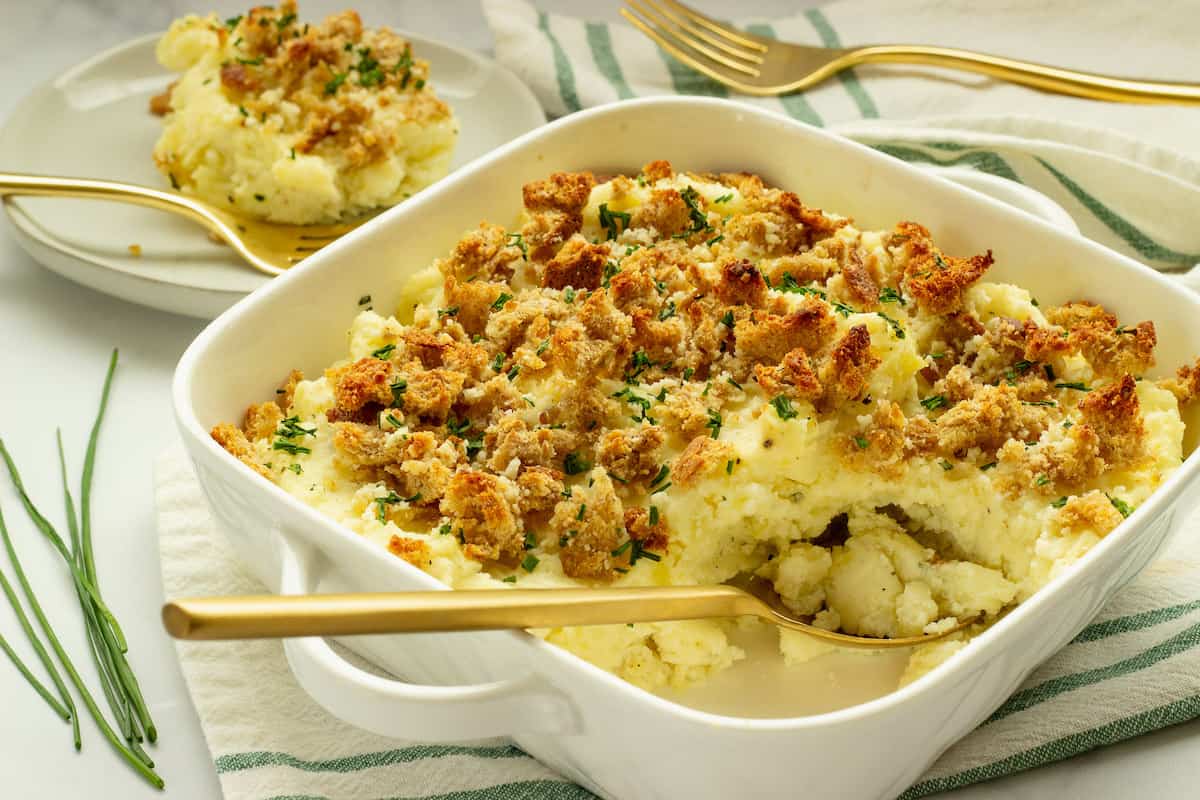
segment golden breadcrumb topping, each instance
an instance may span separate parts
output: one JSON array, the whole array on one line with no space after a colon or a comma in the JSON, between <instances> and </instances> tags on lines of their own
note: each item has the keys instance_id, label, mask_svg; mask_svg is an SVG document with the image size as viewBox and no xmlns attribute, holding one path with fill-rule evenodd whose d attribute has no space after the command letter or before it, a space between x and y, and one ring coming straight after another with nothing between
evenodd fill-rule
<instances>
[{"instance_id":1,"label":"golden breadcrumb topping","mask_svg":"<svg viewBox=\"0 0 1200 800\"><path fill-rule=\"evenodd\" d=\"M955 255L942 252L924 226L902 221L889 232L858 232L845 219L804 205L798 197L747 174L677 174L668 162L656 160L635 177L559 173L524 186L524 221L512 230L484 221L436 264L442 280L435 306L419 309L411 325L387 321L382 349L326 371L338 457L368 481L379 481L402 503L379 508L403 518L409 530L450 530L470 557L485 564L526 565L532 551L557 554L568 577L607 582L641 559L658 560L672 549L671 522L655 506L656 495L731 473L738 462L737 423L753 397L763 401L752 414L835 422L837 455L844 469L894 477L920 463L952 470L987 470L1006 494L1052 501L1063 526L1107 531L1122 519L1121 503L1090 487L1095 480L1148 458L1136 383L1154 363L1154 323L1125 326L1099 305L1075 301L1018 319L1002 314L978 316L968 298L992 263L992 253ZM382 33L365 42L352 13L303 33L279 11L257 10L226 33L245 37L248 63L228 65L230 91L285 85L287 96L324 107L333 120L374 84L398 85L424 74L399 38ZM273 438L286 420L300 375L291 374L275 403L250 407L241 430L222 424L212 434L230 452L262 470L247 441ZM879 382L893 342L916 340L915 397ZM1166 383L1182 403L1200 395L1200 361ZM430 556L416 544L393 536L391 551L416 564ZM603 189L606 201L594 210L588 199ZM346 93L325 91L345 75ZM543 403L551 385L569 387Z\"/></svg>"}]
</instances>

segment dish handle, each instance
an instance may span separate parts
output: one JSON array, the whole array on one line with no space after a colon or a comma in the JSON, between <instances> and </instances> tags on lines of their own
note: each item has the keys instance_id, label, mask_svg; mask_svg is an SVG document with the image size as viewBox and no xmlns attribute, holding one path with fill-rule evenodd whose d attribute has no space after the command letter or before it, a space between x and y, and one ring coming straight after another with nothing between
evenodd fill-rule
<instances>
[{"instance_id":1,"label":"dish handle","mask_svg":"<svg viewBox=\"0 0 1200 800\"><path fill-rule=\"evenodd\" d=\"M317 703L335 716L358 727L390 737L431 742L458 742L527 733L560 734L574 731L573 714L568 700L536 675L471 685L453 686L411 684L373 674L355 666L337 654L325 639L317 637L284 639L284 650L290 667L298 682ZM313 585L311 565L316 561L317 551L311 545L284 541L280 536L279 549L281 560L280 594L309 594Z\"/></svg>"}]
</instances>

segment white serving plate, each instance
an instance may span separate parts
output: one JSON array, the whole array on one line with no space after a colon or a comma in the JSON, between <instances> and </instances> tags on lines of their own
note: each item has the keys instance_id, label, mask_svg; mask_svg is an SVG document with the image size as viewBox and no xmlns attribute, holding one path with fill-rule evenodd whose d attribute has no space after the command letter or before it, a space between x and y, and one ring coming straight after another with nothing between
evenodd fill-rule
<instances>
[{"instance_id":1,"label":"white serving plate","mask_svg":"<svg viewBox=\"0 0 1200 800\"><path fill-rule=\"evenodd\" d=\"M215 422L239 418L247 404L270 394L292 366L314 373L344 353L345 335L361 295L371 293L377 309L395 305L403 283L483 218L504 222L518 216L521 184L556 170L622 171L662 157L684 170L747 170L795 191L809 204L852 215L864 228L889 227L902 218L919 220L952 252L995 251L993 278L1025 285L1045 302L1093 298L1127 319L1153 318L1158 328L1160 364L1180 365L1200 350L1200 299L1142 265L1025 213L829 133L738 104L708 99L666 97L618 104L580 113L528 134L379 218L245 300L208 327L185 353L175 374L174 399L183 437L220 524L254 572L278 592L446 588L436 580L338 525L259 477L216 445L206 433ZM1192 453L1200 420L1189 419L1188 460L1145 504L1078 563L933 672L903 689L877 696L896 671L882 656L877 671L848 680L849 662L830 660L822 668L721 680L720 695L698 704L725 713L713 713L640 690L566 652L522 632L361 637L346 643L410 683L382 679L349 667L322 639L292 639L284 646L299 682L327 709L350 722L390 736L427 741L510 735L525 751L607 798L893 797L917 778L948 746L989 716L1033 669L1082 629L1109 597L1151 559L1189 509L1184 494L1200 478L1200 456ZM762 703L780 698L779 713L762 718ZM799 716L805 696L814 714Z\"/></svg>"},{"instance_id":2,"label":"white serving plate","mask_svg":"<svg viewBox=\"0 0 1200 800\"><path fill-rule=\"evenodd\" d=\"M64 277L102 292L170 312L211 319L271 279L245 265L230 249L209 239L203 227L166 213L118 203L72 199L10 198L3 204L20 244L33 258ZM110 179L167 189L153 162L151 153L162 127L161 119L148 113L148 101L174 78L155 61L155 44L162 34L153 34L125 43L98 55L33 90L17 105L0 131L0 169L14 172ZM546 122L533 93L508 70L480 55L405 32L417 55L430 61L434 89L453 109L461 126L452 171ZM130 244L141 246L140 257L130 253Z\"/></svg>"}]
</instances>

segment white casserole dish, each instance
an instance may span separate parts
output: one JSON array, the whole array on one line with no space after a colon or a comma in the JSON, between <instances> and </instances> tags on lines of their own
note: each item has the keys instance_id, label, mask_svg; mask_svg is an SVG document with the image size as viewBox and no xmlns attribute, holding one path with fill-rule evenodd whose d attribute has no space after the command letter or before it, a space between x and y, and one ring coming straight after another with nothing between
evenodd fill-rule
<instances>
[{"instance_id":1,"label":"white casserole dish","mask_svg":"<svg viewBox=\"0 0 1200 800\"><path fill-rule=\"evenodd\" d=\"M834 135L734 103L692 97L629 102L578 113L523 137L472 164L330 247L243 301L209 326L184 354L175 376L174 397L180 429L217 518L252 570L276 591L443 589L433 578L334 523L259 477L220 448L207 434L215 422L238 419L248 403L270 397L280 378L293 366L314 375L344 353L346 331L362 295L371 293L376 309L393 308L406 277L446 252L463 232L485 218L503 224L518 216L521 184L556 170L628 171L658 157L689 170L746 170L798 193L805 203L853 216L864 230L911 219L926 225L950 253L995 252L992 279L1017 282L1048 303L1081 297L1102 302L1125 320L1153 318L1158 328L1160 365L1172 368L1200 352L1200 299L1144 266L1045 222ZM762 719L704 713L647 693L535 637L519 632L364 637L347 643L409 683L386 680L357 670L336 656L322 640L290 640L285 648L300 684L335 715L382 734L430 742L510 735L526 751L605 798L793 797L799 788L811 797L891 797L903 791L946 748L988 716L1034 668L1077 633L1111 595L1151 559L1187 512L1185 494L1197 481L1200 459L1194 452L1158 492L1080 562L936 670L905 688L852 707L812 716ZM1191 454L1199 426L1192 415L1185 450Z\"/></svg>"}]
</instances>

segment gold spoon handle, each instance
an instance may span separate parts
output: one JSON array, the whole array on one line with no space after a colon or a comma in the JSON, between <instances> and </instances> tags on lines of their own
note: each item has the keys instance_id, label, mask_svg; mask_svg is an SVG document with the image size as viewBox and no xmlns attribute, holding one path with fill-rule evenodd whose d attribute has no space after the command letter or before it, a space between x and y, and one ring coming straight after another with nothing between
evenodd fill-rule
<instances>
[{"instance_id":1,"label":"gold spoon handle","mask_svg":"<svg viewBox=\"0 0 1200 800\"><path fill-rule=\"evenodd\" d=\"M969 71L1048 91L1092 99L1118 102L1200 104L1200 84L1136 79L1097 74L953 48L921 45L876 45L852 49L847 55L851 63L916 63Z\"/></svg>"},{"instance_id":2,"label":"gold spoon handle","mask_svg":"<svg viewBox=\"0 0 1200 800\"><path fill-rule=\"evenodd\" d=\"M693 619L765 614L761 602L739 590L725 585L601 589L535 589L450 591L187 598L166 603L162 612L165 629L176 638L198 640L358 635L362 634L513 629Z\"/></svg>"}]
</instances>

